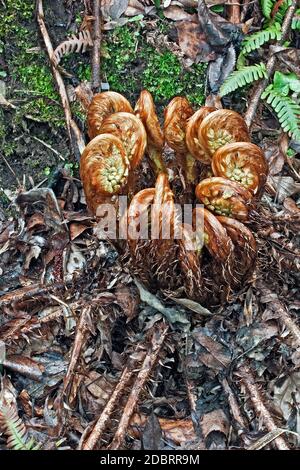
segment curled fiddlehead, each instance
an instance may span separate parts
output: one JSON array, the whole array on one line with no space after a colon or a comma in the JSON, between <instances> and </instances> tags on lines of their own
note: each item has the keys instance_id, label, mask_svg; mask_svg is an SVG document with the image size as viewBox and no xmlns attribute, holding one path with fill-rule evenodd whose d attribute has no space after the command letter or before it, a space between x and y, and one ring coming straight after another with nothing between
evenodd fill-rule
<instances>
[{"instance_id":1,"label":"curled fiddlehead","mask_svg":"<svg viewBox=\"0 0 300 470\"><path fill-rule=\"evenodd\" d=\"M133 109L127 99L120 94L111 91L96 94L93 98L89 107L87 117L88 133L91 140L98 135L104 119L111 114L119 112L124 112L133 113Z\"/></svg>"},{"instance_id":2,"label":"curled fiddlehead","mask_svg":"<svg viewBox=\"0 0 300 470\"><path fill-rule=\"evenodd\" d=\"M199 183L196 188L196 196L207 208L218 215L224 215L244 221L248 219L248 215L252 200L252 194L246 189L238 183L221 177L212 177L204 180Z\"/></svg>"},{"instance_id":3,"label":"curled fiddlehead","mask_svg":"<svg viewBox=\"0 0 300 470\"><path fill-rule=\"evenodd\" d=\"M119 112L109 116L104 119L100 129L99 134L111 134L119 138L123 145L129 161L131 169L133 169L137 167L143 157L147 143L147 137L145 129L141 121L133 114L123 112Z\"/></svg>"},{"instance_id":4,"label":"curled fiddlehead","mask_svg":"<svg viewBox=\"0 0 300 470\"><path fill-rule=\"evenodd\" d=\"M180 167L183 167L185 177L188 183L192 183L195 179L194 167L195 161L193 156L189 152L186 141L186 131L188 119L192 116L194 112L190 104L186 98L182 97L175 97L167 106L164 113L164 130L166 141L170 147L174 150Z\"/></svg>"},{"instance_id":5,"label":"curled fiddlehead","mask_svg":"<svg viewBox=\"0 0 300 470\"><path fill-rule=\"evenodd\" d=\"M142 122L146 130L147 136L147 152L154 168L155 173L166 172L165 165L163 161L162 154L164 146L164 136L157 116L155 107L152 96L147 90L143 90L140 95L135 107L134 111L136 115Z\"/></svg>"},{"instance_id":6,"label":"curled fiddlehead","mask_svg":"<svg viewBox=\"0 0 300 470\"><path fill-rule=\"evenodd\" d=\"M80 166L80 174L88 207L94 213L96 213L97 207L101 204L110 200L113 195L120 193L126 184L128 176L129 164L123 144L118 138L110 134L101 134L93 139L86 147L81 157Z\"/></svg>"},{"instance_id":7,"label":"curled fiddlehead","mask_svg":"<svg viewBox=\"0 0 300 470\"><path fill-rule=\"evenodd\" d=\"M263 189L268 173L268 165L261 149L254 144L247 142L238 142L234 143L228 144L220 148L214 153L212 161L212 167L214 175L230 179L231 180L236 181L256 195L259 195Z\"/></svg>"},{"instance_id":8,"label":"curled fiddlehead","mask_svg":"<svg viewBox=\"0 0 300 470\"><path fill-rule=\"evenodd\" d=\"M246 124L241 115L233 111L226 109L222 109L213 112L206 116L199 127L198 136L199 142L200 144L207 154L212 156L214 152L224 145L229 143L238 142L249 142L250 140L248 129Z\"/></svg>"},{"instance_id":9,"label":"curled fiddlehead","mask_svg":"<svg viewBox=\"0 0 300 470\"><path fill-rule=\"evenodd\" d=\"M205 117L217 109L213 107L202 107L191 116L187 123L186 130L186 144L189 151L194 158L200 161L205 164L211 164L211 156L205 152L199 141L198 134L199 128Z\"/></svg>"}]
</instances>

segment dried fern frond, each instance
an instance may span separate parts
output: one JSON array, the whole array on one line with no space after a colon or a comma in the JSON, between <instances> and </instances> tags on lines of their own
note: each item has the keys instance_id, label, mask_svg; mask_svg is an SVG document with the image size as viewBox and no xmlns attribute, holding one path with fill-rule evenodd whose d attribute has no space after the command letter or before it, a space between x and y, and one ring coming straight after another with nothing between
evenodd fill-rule
<instances>
[{"instance_id":1,"label":"dried fern frond","mask_svg":"<svg viewBox=\"0 0 300 470\"><path fill-rule=\"evenodd\" d=\"M67 40L62 42L55 50L53 54L53 60L57 66L64 55L75 52L77 53L81 52L84 53L87 49L87 48L92 46L93 42L89 30L84 30L79 33L79 36L73 35Z\"/></svg>"},{"instance_id":2,"label":"dried fern frond","mask_svg":"<svg viewBox=\"0 0 300 470\"><path fill-rule=\"evenodd\" d=\"M274 89L273 84L272 84L267 87L262 95L262 99L266 100L266 102L272 106L284 131L288 133L295 141L300 141L300 105L294 101L290 96L284 96L279 92Z\"/></svg>"},{"instance_id":3,"label":"dried fern frond","mask_svg":"<svg viewBox=\"0 0 300 470\"><path fill-rule=\"evenodd\" d=\"M27 432L26 427L14 408L6 405L2 404L0 408L0 428L4 433L7 437L7 448L15 450L37 450L39 447L32 438L30 439Z\"/></svg>"},{"instance_id":4,"label":"dried fern frond","mask_svg":"<svg viewBox=\"0 0 300 470\"><path fill-rule=\"evenodd\" d=\"M235 71L231 73L227 79L225 80L220 89L220 96L222 97L234 91L235 90L253 82L259 79L267 77L266 66L262 63L249 66L245 66L240 69Z\"/></svg>"},{"instance_id":5,"label":"dried fern frond","mask_svg":"<svg viewBox=\"0 0 300 470\"><path fill-rule=\"evenodd\" d=\"M271 25L267 28L250 35L245 38L242 44L242 53L247 54L252 51L257 49L267 42L271 40L280 40L282 35L281 31L281 27L279 23L275 22L275 23Z\"/></svg>"}]
</instances>

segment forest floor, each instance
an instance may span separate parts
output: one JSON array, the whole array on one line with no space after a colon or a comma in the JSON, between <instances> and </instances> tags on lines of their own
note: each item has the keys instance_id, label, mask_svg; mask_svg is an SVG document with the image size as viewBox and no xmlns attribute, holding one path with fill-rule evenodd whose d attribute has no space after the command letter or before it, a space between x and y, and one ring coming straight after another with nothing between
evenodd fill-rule
<instances>
[{"instance_id":1,"label":"forest floor","mask_svg":"<svg viewBox=\"0 0 300 470\"><path fill-rule=\"evenodd\" d=\"M299 203L300 183L299 141L283 131L273 108L260 99L252 120L252 141L262 146L269 164L269 176L263 197L249 225L258 246L257 265L250 279L224 303L212 307L146 287L133 275L116 245L98 236L94 219L87 210L79 175L79 155L69 137L64 111L37 20L35 2L28 0L0 0L0 391L0 448L123 449L287 449L300 448L300 333L299 323L300 213ZM134 106L142 89L148 89L152 94L162 122L164 108L174 96L185 95L196 111L203 104L221 106L219 91L224 79L234 68L244 35L261 29L263 18L259 2L246 2L239 14L239 27L232 22L233 12L222 5L206 2L217 15L212 17L211 37L206 36L193 1L171 2L139 1L129 2L102 1L101 85L123 94ZM93 30L92 1L54 0L44 3L45 22L54 48L82 30ZM76 90L91 81L92 71L91 47L81 43L79 53L71 52L62 57L59 67L68 95L72 116L83 138L88 141L85 111L77 98ZM289 27L287 48L275 68L290 78L288 92L298 106L300 62L297 33ZM245 115L251 102L257 83L250 83L223 97L223 106ZM265 45L252 53L250 60L267 62L269 47ZM149 181L148 167L142 166L141 181Z\"/></svg>"}]
</instances>

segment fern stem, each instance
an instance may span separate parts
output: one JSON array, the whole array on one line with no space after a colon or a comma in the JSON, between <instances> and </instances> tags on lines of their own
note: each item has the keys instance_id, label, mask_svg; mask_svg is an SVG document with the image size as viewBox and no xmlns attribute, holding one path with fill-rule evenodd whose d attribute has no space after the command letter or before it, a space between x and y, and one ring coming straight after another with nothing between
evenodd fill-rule
<instances>
[{"instance_id":1,"label":"fern stem","mask_svg":"<svg viewBox=\"0 0 300 470\"><path fill-rule=\"evenodd\" d=\"M93 31L93 39L94 41L92 55L92 88L95 93L101 91L100 68L100 58L101 36L101 25L100 16L101 0L94 0L93 7L94 24Z\"/></svg>"},{"instance_id":2,"label":"fern stem","mask_svg":"<svg viewBox=\"0 0 300 470\"><path fill-rule=\"evenodd\" d=\"M256 89L246 111L245 118L246 124L250 127L252 123L259 103L263 92L268 84L270 78L273 73L275 68L276 60L275 54L271 54L269 50L269 57L266 66L267 74L267 78L263 79L259 84ZM285 18L282 25L282 36L278 44L281 45L285 42L289 33L293 17L295 12L297 8L297 0L293 0L292 4L288 9L286 13Z\"/></svg>"}]
</instances>

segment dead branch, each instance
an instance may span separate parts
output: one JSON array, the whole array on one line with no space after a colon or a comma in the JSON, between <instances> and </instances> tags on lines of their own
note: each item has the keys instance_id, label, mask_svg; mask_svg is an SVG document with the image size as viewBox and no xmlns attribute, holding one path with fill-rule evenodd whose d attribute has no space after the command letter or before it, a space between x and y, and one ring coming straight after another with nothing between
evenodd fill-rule
<instances>
[{"instance_id":1,"label":"dead branch","mask_svg":"<svg viewBox=\"0 0 300 470\"><path fill-rule=\"evenodd\" d=\"M276 55L269 51L268 59L266 64L267 74L267 78L263 79L258 85L251 99L247 110L245 114L245 120L248 127L251 127L256 112L260 101L261 96L267 85L274 71L276 62ZM285 16L282 27L282 35L281 40L277 43L282 46L287 39L289 33L292 20L297 7L297 0L293 0L291 5L288 9Z\"/></svg>"},{"instance_id":2,"label":"dead branch","mask_svg":"<svg viewBox=\"0 0 300 470\"><path fill-rule=\"evenodd\" d=\"M54 52L50 37L48 33L44 19L43 3L42 0L37 0L37 19L40 29L45 45L50 61L52 72L58 87L58 91L60 95L65 115L66 124L69 137L71 145L78 158L85 147L85 142L82 134L80 130L75 122L72 117L69 101L64 82L53 60Z\"/></svg>"},{"instance_id":3,"label":"dead branch","mask_svg":"<svg viewBox=\"0 0 300 470\"><path fill-rule=\"evenodd\" d=\"M228 21L229 21L234 24L239 24L241 21L241 15L240 4L235 2L235 0L228 0L227 4L228 16Z\"/></svg>"},{"instance_id":4,"label":"dead branch","mask_svg":"<svg viewBox=\"0 0 300 470\"><path fill-rule=\"evenodd\" d=\"M78 448L81 450L91 450L95 448L100 440L105 430L113 412L121 397L129 383L134 372L134 368L132 367L126 366L114 391L89 435L88 439L84 443L82 438Z\"/></svg>"},{"instance_id":5,"label":"dead branch","mask_svg":"<svg viewBox=\"0 0 300 470\"><path fill-rule=\"evenodd\" d=\"M247 425L246 421L242 415L241 414L239 405L233 392L226 378L225 377L222 381L222 385L225 393L227 396L228 402L232 416L241 429L247 429Z\"/></svg>"},{"instance_id":6,"label":"dead branch","mask_svg":"<svg viewBox=\"0 0 300 470\"><path fill-rule=\"evenodd\" d=\"M39 301L43 297L47 297L51 293L65 289L66 285L62 283L55 283L57 284L52 284L48 286L32 285L34 286L26 286L16 290L9 292L1 297L0 302L0 308L10 304L19 302L23 302L27 300L31 300Z\"/></svg>"},{"instance_id":7,"label":"dead branch","mask_svg":"<svg viewBox=\"0 0 300 470\"><path fill-rule=\"evenodd\" d=\"M255 379L251 370L247 365L243 365L239 367L238 371L241 376L241 380L243 384L246 388L249 394L252 403L257 414L263 421L265 426L269 432L275 432L278 428L274 422L272 417L269 411L266 407L264 403L262 395L257 386L255 382ZM285 440L282 436L280 436L273 440L278 450L290 450Z\"/></svg>"},{"instance_id":8,"label":"dead branch","mask_svg":"<svg viewBox=\"0 0 300 470\"><path fill-rule=\"evenodd\" d=\"M95 94L101 90L100 69L100 59L101 37L101 21L100 17L101 13L101 0L94 0L93 5L93 14L94 18L93 37L92 64L92 88Z\"/></svg>"},{"instance_id":9,"label":"dead branch","mask_svg":"<svg viewBox=\"0 0 300 470\"><path fill-rule=\"evenodd\" d=\"M140 395L158 359L158 356L167 334L168 330L168 325L160 325L160 328L156 328L151 339L148 351L130 393L116 432L113 440L109 448L113 450L119 449L122 445L125 438L125 434L130 422L130 420L134 412Z\"/></svg>"},{"instance_id":10,"label":"dead branch","mask_svg":"<svg viewBox=\"0 0 300 470\"><path fill-rule=\"evenodd\" d=\"M64 384L63 388L62 395L66 397L68 403L74 375L79 360L83 345L87 340L87 333L90 329L91 321L90 317L91 311L91 307L90 305L83 308L81 314L77 327L70 361L66 375L64 380Z\"/></svg>"}]
</instances>

